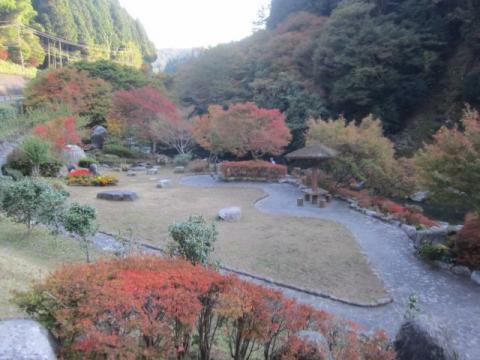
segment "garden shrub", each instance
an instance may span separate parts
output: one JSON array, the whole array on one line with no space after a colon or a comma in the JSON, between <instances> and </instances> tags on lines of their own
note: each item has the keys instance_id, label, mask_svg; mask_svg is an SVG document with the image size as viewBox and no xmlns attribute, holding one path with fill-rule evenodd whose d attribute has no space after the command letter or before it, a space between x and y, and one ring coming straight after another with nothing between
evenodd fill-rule
<instances>
[{"instance_id":1,"label":"garden shrub","mask_svg":"<svg viewBox=\"0 0 480 360\"><path fill-rule=\"evenodd\" d=\"M418 251L418 254L424 259L430 261L443 261L448 260L449 256L450 250L447 246L439 244L435 245L428 244L424 244Z\"/></svg>"},{"instance_id":2,"label":"garden shrub","mask_svg":"<svg viewBox=\"0 0 480 360\"><path fill-rule=\"evenodd\" d=\"M467 215L463 229L459 232L456 238L454 249L457 256L457 262L464 265L477 269L480 269L480 215L471 213Z\"/></svg>"},{"instance_id":3,"label":"garden shrub","mask_svg":"<svg viewBox=\"0 0 480 360\"><path fill-rule=\"evenodd\" d=\"M252 161L224 162L220 165L220 172L223 178L228 180L229 179L262 180L275 181L287 175L287 169L284 165L273 164L269 162L257 160Z\"/></svg>"},{"instance_id":4,"label":"garden shrub","mask_svg":"<svg viewBox=\"0 0 480 360\"><path fill-rule=\"evenodd\" d=\"M394 360L394 353L388 349L388 342L384 337L359 335L355 325L340 320L327 313L285 298L281 293L231 276L222 275L211 268L192 264L186 261L151 256L104 260L95 263L64 266L33 287L29 292L17 295L16 303L31 316L46 326L61 344L59 350L61 358L118 359L122 358L143 359L211 359L212 348L221 341L227 343L230 354L223 352L220 347L215 348L218 358L249 359L251 349L263 349L265 360L277 359L284 346L301 330L317 331L323 335L336 360L364 360L371 359Z\"/></svg>"},{"instance_id":5,"label":"garden shrub","mask_svg":"<svg viewBox=\"0 0 480 360\"><path fill-rule=\"evenodd\" d=\"M24 176L31 176L38 172L37 175L40 175L44 177L56 177L60 171L62 163L53 156L48 149L48 145L41 140L36 138L29 138L18 148L14 149L8 156L5 168L12 169L20 172Z\"/></svg>"},{"instance_id":6,"label":"garden shrub","mask_svg":"<svg viewBox=\"0 0 480 360\"><path fill-rule=\"evenodd\" d=\"M201 159L197 159L192 161L188 164L188 169L190 172L197 173L204 173L209 171L209 165L208 161Z\"/></svg>"},{"instance_id":7,"label":"garden shrub","mask_svg":"<svg viewBox=\"0 0 480 360\"><path fill-rule=\"evenodd\" d=\"M214 243L216 240L218 234L214 224L208 225L204 218L201 216L191 216L186 221L177 223L169 227L169 233L173 240L173 242L169 244L169 251L171 255L178 256L187 260L194 264L208 264L210 260L210 255L214 249Z\"/></svg>"},{"instance_id":8,"label":"garden shrub","mask_svg":"<svg viewBox=\"0 0 480 360\"><path fill-rule=\"evenodd\" d=\"M93 158L89 157L85 157L85 158L80 159L78 166L82 168L86 168L88 169L92 164L96 164L98 162Z\"/></svg>"},{"instance_id":9,"label":"garden shrub","mask_svg":"<svg viewBox=\"0 0 480 360\"><path fill-rule=\"evenodd\" d=\"M32 230L33 226L39 223L57 227L63 214L65 202L67 197L64 192L58 191L48 183L44 181L31 178L27 178L13 183L6 189L2 202L2 207L7 216L18 222L26 225L29 232Z\"/></svg>"},{"instance_id":10,"label":"garden shrub","mask_svg":"<svg viewBox=\"0 0 480 360\"><path fill-rule=\"evenodd\" d=\"M135 158L135 153L123 145L111 143L109 144L105 144L103 148L103 152L106 154L115 155L122 158Z\"/></svg>"},{"instance_id":11,"label":"garden shrub","mask_svg":"<svg viewBox=\"0 0 480 360\"><path fill-rule=\"evenodd\" d=\"M188 154L179 154L174 157L173 162L175 166L187 166L188 164L192 159L192 155L187 153Z\"/></svg>"}]
</instances>

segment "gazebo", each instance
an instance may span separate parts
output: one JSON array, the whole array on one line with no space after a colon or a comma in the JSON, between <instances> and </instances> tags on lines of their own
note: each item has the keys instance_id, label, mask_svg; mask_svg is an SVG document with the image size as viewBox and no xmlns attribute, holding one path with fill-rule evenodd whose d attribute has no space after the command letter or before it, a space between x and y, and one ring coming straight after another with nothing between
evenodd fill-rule
<instances>
[{"instance_id":1,"label":"gazebo","mask_svg":"<svg viewBox=\"0 0 480 360\"><path fill-rule=\"evenodd\" d=\"M286 157L289 161L295 161L299 163L301 167L312 169L311 187L312 188L304 191L306 201L312 201L312 203L316 203L320 196L328 196L328 191L318 188L318 177L319 167L321 163L338 155L337 151L320 143L316 143L314 144L308 145L302 148L287 154Z\"/></svg>"}]
</instances>

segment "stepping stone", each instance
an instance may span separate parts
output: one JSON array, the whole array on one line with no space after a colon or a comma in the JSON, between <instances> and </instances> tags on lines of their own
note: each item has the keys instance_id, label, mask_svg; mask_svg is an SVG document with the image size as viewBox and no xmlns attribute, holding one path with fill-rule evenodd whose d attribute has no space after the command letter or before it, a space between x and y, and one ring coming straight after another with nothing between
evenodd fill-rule
<instances>
[{"instance_id":1,"label":"stepping stone","mask_svg":"<svg viewBox=\"0 0 480 360\"><path fill-rule=\"evenodd\" d=\"M111 201L134 201L138 199L138 195L134 192L130 191L118 190L112 190L108 191L104 191L97 194L97 198L99 199Z\"/></svg>"},{"instance_id":2,"label":"stepping stone","mask_svg":"<svg viewBox=\"0 0 480 360\"><path fill-rule=\"evenodd\" d=\"M162 179L164 180L160 180L157 184L157 188L167 188L171 187L171 181L168 179Z\"/></svg>"},{"instance_id":3,"label":"stepping stone","mask_svg":"<svg viewBox=\"0 0 480 360\"><path fill-rule=\"evenodd\" d=\"M179 166L174 168L174 173L182 174L185 173L185 167L183 166Z\"/></svg>"},{"instance_id":4,"label":"stepping stone","mask_svg":"<svg viewBox=\"0 0 480 360\"><path fill-rule=\"evenodd\" d=\"M228 207L230 208L225 208L220 210L218 213L218 218L219 220L230 221L239 221L241 218L242 212L240 207Z\"/></svg>"},{"instance_id":5,"label":"stepping stone","mask_svg":"<svg viewBox=\"0 0 480 360\"><path fill-rule=\"evenodd\" d=\"M146 175L157 175L159 171L157 168L150 168L152 169L147 169L146 173L148 174Z\"/></svg>"},{"instance_id":6,"label":"stepping stone","mask_svg":"<svg viewBox=\"0 0 480 360\"><path fill-rule=\"evenodd\" d=\"M138 174L134 171L130 170L127 172L127 176L132 177L136 176Z\"/></svg>"},{"instance_id":7,"label":"stepping stone","mask_svg":"<svg viewBox=\"0 0 480 360\"><path fill-rule=\"evenodd\" d=\"M136 172L148 171L146 170L148 169L144 166L135 166L133 167L129 170Z\"/></svg>"}]
</instances>

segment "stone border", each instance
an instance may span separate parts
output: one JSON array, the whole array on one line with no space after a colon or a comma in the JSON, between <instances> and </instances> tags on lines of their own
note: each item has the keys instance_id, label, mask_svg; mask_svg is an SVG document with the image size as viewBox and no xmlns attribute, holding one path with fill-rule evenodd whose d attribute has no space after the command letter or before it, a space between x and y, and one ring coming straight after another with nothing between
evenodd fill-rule
<instances>
[{"instance_id":1,"label":"stone border","mask_svg":"<svg viewBox=\"0 0 480 360\"><path fill-rule=\"evenodd\" d=\"M218 266L222 270L233 274L251 278L262 282L268 285L273 285L282 288L292 290L306 294L315 296L353 306L367 308L378 307L388 305L394 301L391 297L382 298L376 301L368 302L358 302L341 298L318 291L311 289L299 287L278 281L245 271L232 268L222 265ZM166 255L165 250L159 247L144 243L139 243L139 246L144 249ZM99 232L99 233L110 237L118 242L117 238L115 235L105 232ZM258 199L257 202L269 196L268 194L263 197Z\"/></svg>"}]
</instances>

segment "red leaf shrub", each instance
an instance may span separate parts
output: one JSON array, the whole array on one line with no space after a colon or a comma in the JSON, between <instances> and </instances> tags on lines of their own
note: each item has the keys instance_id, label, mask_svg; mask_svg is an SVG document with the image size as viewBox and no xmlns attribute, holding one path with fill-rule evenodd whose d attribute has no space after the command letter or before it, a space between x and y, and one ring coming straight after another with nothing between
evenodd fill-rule
<instances>
[{"instance_id":1,"label":"red leaf shrub","mask_svg":"<svg viewBox=\"0 0 480 360\"><path fill-rule=\"evenodd\" d=\"M467 215L465 221L463 229L458 234L455 241L455 251L457 255L457 262L464 265L477 269L480 269L480 215L471 213Z\"/></svg>"},{"instance_id":2,"label":"red leaf shrub","mask_svg":"<svg viewBox=\"0 0 480 360\"><path fill-rule=\"evenodd\" d=\"M80 169L75 169L71 171L68 175L68 177L85 176L91 176L93 175L90 171L89 169L79 168Z\"/></svg>"},{"instance_id":3,"label":"red leaf shrub","mask_svg":"<svg viewBox=\"0 0 480 360\"><path fill-rule=\"evenodd\" d=\"M76 127L76 118L71 116L69 117L56 119L44 124L38 125L33 129L33 133L51 144L58 153L61 153L65 146L69 144L72 145L78 144L81 140Z\"/></svg>"},{"instance_id":4,"label":"red leaf shrub","mask_svg":"<svg viewBox=\"0 0 480 360\"><path fill-rule=\"evenodd\" d=\"M361 338L352 325L341 321L326 313L284 298L281 293L229 276L222 275L212 269L182 261L157 257L131 257L124 259L115 259L96 263L65 266L52 274L43 282L36 285L31 292L17 296L18 304L50 329L61 344L60 354L66 358L146 358L168 358L185 359L197 351L200 359L210 359L210 353L221 332L225 334L231 357L237 360L247 359L252 349L264 348L264 359L269 360L277 358L286 344L290 344L301 329L322 332L336 359L391 359L391 357L370 357L368 353L375 349L392 355L385 344L379 344L375 338ZM347 358L346 354L357 354Z\"/></svg>"},{"instance_id":5,"label":"red leaf shrub","mask_svg":"<svg viewBox=\"0 0 480 360\"><path fill-rule=\"evenodd\" d=\"M277 180L287 175L287 169L284 165L273 164L269 162L257 160L251 161L225 162L220 165L220 172L223 178L227 179L241 180L239 179L250 180Z\"/></svg>"},{"instance_id":6,"label":"red leaf shrub","mask_svg":"<svg viewBox=\"0 0 480 360\"><path fill-rule=\"evenodd\" d=\"M0 60L7 60L9 56L8 51L8 50L2 47L0 47Z\"/></svg>"}]
</instances>

